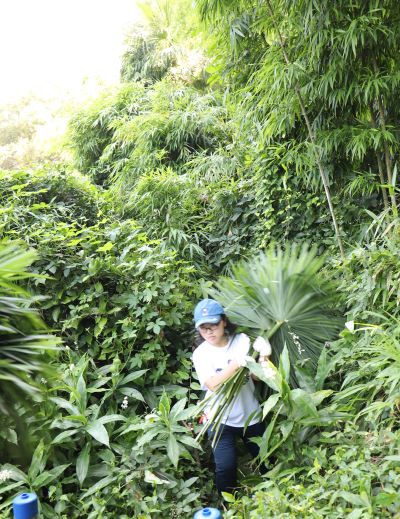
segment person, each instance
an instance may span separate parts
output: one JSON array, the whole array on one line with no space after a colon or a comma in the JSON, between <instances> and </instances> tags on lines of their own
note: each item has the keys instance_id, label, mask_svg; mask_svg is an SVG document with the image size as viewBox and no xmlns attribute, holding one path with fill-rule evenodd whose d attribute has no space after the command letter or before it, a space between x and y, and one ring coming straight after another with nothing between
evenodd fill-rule
<instances>
[{"instance_id":1,"label":"person","mask_svg":"<svg viewBox=\"0 0 400 519\"><path fill-rule=\"evenodd\" d=\"M212 299L204 299L196 305L194 312L195 327L202 340L201 344L194 350L192 360L202 389L206 391L206 399L215 392L218 387L245 364L245 357L249 354L250 344L250 338L244 333L236 334L232 325L227 318L223 307L216 301ZM264 430L264 426L261 420L261 409L255 395L255 388L253 380L250 376L238 393L227 415L223 416L221 428L218 432L217 440L212 448L215 465L216 486L219 493L224 492L231 492L237 487L237 460L236 439L241 438L252 457L256 457L260 451L257 444L251 441L253 437L262 436ZM264 363L270 354L270 344L259 336L253 346L260 352L259 361ZM215 433L212 429L212 418L215 407L211 400L205 411L205 418L210 424L208 431L208 436L211 441Z\"/></svg>"}]
</instances>

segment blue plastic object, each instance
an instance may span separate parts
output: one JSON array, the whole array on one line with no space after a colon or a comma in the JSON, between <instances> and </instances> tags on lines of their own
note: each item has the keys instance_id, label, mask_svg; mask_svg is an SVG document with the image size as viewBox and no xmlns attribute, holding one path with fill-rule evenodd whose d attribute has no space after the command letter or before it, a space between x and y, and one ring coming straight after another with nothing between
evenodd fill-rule
<instances>
[{"instance_id":1,"label":"blue plastic object","mask_svg":"<svg viewBox=\"0 0 400 519\"><path fill-rule=\"evenodd\" d=\"M22 493L16 497L13 501L13 507L14 519L35 519L38 515L38 500L36 494L32 493Z\"/></svg>"},{"instance_id":2,"label":"blue plastic object","mask_svg":"<svg viewBox=\"0 0 400 519\"><path fill-rule=\"evenodd\" d=\"M218 509L212 508L205 508L201 510L200 510L194 514L194 519L221 519L221 513Z\"/></svg>"}]
</instances>

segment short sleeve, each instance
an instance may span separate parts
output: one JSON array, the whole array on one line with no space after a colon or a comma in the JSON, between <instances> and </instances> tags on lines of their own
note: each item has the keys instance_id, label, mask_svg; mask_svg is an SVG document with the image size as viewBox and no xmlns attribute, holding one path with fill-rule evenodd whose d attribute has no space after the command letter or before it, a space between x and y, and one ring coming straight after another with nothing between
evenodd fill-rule
<instances>
[{"instance_id":1,"label":"short sleeve","mask_svg":"<svg viewBox=\"0 0 400 519\"><path fill-rule=\"evenodd\" d=\"M211 365L204 352L197 350L193 354L192 358L195 370L199 379L199 384L200 382L201 389L206 390L208 389L205 382L208 378L214 374L213 369Z\"/></svg>"},{"instance_id":2,"label":"short sleeve","mask_svg":"<svg viewBox=\"0 0 400 519\"><path fill-rule=\"evenodd\" d=\"M246 334L242 333L240 333L235 337L233 347L234 345L234 350L242 355L247 355L249 354L250 346L250 339Z\"/></svg>"}]
</instances>

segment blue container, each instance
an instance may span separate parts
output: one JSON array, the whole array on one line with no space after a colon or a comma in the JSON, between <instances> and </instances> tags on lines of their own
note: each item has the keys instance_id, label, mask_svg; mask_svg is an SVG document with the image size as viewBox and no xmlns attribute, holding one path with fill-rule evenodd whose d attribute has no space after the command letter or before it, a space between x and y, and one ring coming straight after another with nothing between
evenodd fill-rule
<instances>
[{"instance_id":1,"label":"blue container","mask_svg":"<svg viewBox=\"0 0 400 519\"><path fill-rule=\"evenodd\" d=\"M221 513L218 509L212 508L205 508L201 510L200 510L194 514L194 519L221 519Z\"/></svg>"},{"instance_id":2,"label":"blue container","mask_svg":"<svg viewBox=\"0 0 400 519\"><path fill-rule=\"evenodd\" d=\"M32 493L23 493L16 497L13 501L13 507L14 519L35 519L38 515L38 500L36 494Z\"/></svg>"}]
</instances>

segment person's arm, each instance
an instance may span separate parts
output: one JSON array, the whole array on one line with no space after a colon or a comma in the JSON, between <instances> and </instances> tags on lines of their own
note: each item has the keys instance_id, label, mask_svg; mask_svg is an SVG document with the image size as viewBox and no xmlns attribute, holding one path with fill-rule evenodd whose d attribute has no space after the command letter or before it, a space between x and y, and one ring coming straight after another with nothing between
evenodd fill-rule
<instances>
[{"instance_id":1,"label":"person's arm","mask_svg":"<svg viewBox=\"0 0 400 519\"><path fill-rule=\"evenodd\" d=\"M205 380L205 385L210 391L214 392L220 385L234 374L241 366L237 360L233 359L226 368L219 372L211 376Z\"/></svg>"}]
</instances>

